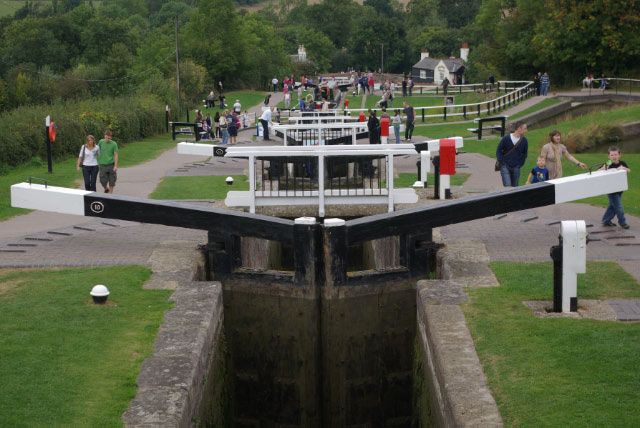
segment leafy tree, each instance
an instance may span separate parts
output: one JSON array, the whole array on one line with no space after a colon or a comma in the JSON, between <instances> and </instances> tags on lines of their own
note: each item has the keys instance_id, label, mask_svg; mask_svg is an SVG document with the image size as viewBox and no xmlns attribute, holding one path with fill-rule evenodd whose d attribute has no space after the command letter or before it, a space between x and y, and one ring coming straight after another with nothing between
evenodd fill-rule
<instances>
[{"instance_id":1,"label":"leafy tree","mask_svg":"<svg viewBox=\"0 0 640 428\"><path fill-rule=\"evenodd\" d=\"M193 8L187 4L181 1L170 1L162 5L161 9L151 19L154 26L160 26L168 24L173 25L176 18L179 18L182 23L186 23Z\"/></svg>"},{"instance_id":2,"label":"leafy tree","mask_svg":"<svg viewBox=\"0 0 640 428\"><path fill-rule=\"evenodd\" d=\"M307 52L308 59L311 60L319 71L328 71L331 63L331 57L335 48L330 39L324 34L318 30L300 25L286 27L282 32L288 52L292 54L297 53L297 49L299 45L304 45Z\"/></svg>"},{"instance_id":3,"label":"leafy tree","mask_svg":"<svg viewBox=\"0 0 640 428\"><path fill-rule=\"evenodd\" d=\"M474 19L481 5L481 0L438 0L438 14L445 21L444 24L450 28L461 28L471 23Z\"/></svg>"},{"instance_id":4,"label":"leafy tree","mask_svg":"<svg viewBox=\"0 0 640 428\"><path fill-rule=\"evenodd\" d=\"M81 34L81 39L84 56L87 62L94 64L101 62L102 58L106 55L114 44L119 43L130 48L132 51L136 48L129 33L130 29L126 21L117 19L113 19L100 16L97 16L88 21Z\"/></svg>"}]
</instances>

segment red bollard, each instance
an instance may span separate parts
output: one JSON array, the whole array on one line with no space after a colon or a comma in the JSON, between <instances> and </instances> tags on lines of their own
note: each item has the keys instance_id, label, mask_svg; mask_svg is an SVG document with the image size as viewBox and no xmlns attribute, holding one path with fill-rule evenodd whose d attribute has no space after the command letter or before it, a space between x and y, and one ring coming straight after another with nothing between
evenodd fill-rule
<instances>
[{"instance_id":1,"label":"red bollard","mask_svg":"<svg viewBox=\"0 0 640 428\"><path fill-rule=\"evenodd\" d=\"M381 143L383 144L387 144L388 142L389 133L390 119L387 117L383 117L380 119L381 137ZM455 149L455 145L454 143L454 147Z\"/></svg>"},{"instance_id":2,"label":"red bollard","mask_svg":"<svg viewBox=\"0 0 640 428\"><path fill-rule=\"evenodd\" d=\"M363 111L361 111L359 115L359 122L363 122L367 121L365 119L365 115Z\"/></svg>"}]
</instances>

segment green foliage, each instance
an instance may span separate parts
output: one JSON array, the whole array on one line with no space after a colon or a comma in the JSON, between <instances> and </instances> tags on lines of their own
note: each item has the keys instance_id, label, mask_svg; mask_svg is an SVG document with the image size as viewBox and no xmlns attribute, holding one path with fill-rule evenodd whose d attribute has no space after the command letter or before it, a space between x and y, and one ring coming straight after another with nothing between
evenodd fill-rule
<instances>
[{"instance_id":1,"label":"green foliage","mask_svg":"<svg viewBox=\"0 0 640 428\"><path fill-rule=\"evenodd\" d=\"M125 144L134 140L157 134L164 130L164 105L156 97L130 97L96 99L77 102L61 102L46 106L21 107L5 114L0 115L0 164L12 166L23 164L35 156L45 158L44 131L44 118L50 114L58 127L57 139L53 147L53 153L57 160L74 154L84 141L86 134L101 135L105 128L112 128L116 141Z\"/></svg>"},{"instance_id":2,"label":"green foliage","mask_svg":"<svg viewBox=\"0 0 640 428\"><path fill-rule=\"evenodd\" d=\"M150 276L149 269L139 266L120 266L116 267L34 270L0 270L0 335L2 339L2 357L0 361L0 376L3 386L0 390L0 426L117 426L122 424L121 416L136 393L136 378L143 360L152 353L154 340L164 314L172 305L169 299L171 292L166 290L143 290L142 285ZM95 284L106 284L111 293L107 305L94 305L88 293ZM91 254L87 254L87 262L91 261Z\"/></svg>"}]
</instances>

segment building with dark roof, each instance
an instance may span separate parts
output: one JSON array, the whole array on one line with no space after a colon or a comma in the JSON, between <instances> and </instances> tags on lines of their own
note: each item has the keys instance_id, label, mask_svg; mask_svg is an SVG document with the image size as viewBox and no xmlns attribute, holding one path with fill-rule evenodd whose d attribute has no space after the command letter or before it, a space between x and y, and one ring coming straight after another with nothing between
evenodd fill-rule
<instances>
[{"instance_id":1,"label":"building with dark roof","mask_svg":"<svg viewBox=\"0 0 640 428\"><path fill-rule=\"evenodd\" d=\"M431 83L439 85L444 81L446 76L451 84L460 84L464 83L464 71L469 49L466 43L461 46L460 58L451 57L449 58L430 58L428 51L422 51L420 61L413 65L411 74L412 78L415 83Z\"/></svg>"}]
</instances>

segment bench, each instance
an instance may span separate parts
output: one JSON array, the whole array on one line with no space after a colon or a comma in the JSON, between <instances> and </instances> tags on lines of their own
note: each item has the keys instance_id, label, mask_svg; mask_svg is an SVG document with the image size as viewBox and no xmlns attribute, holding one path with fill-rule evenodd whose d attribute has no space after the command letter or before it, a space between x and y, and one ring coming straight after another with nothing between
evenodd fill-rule
<instances>
[{"instance_id":1,"label":"bench","mask_svg":"<svg viewBox=\"0 0 640 428\"><path fill-rule=\"evenodd\" d=\"M474 133L478 134L478 140L482 139L483 130L495 130L500 131L501 137L505 135L506 127L506 122L507 116L494 116L496 117L477 118L473 120L479 124L476 128L467 128L468 131ZM485 123L489 123L492 122L500 122L500 125L489 125L485 126Z\"/></svg>"},{"instance_id":2,"label":"bench","mask_svg":"<svg viewBox=\"0 0 640 428\"><path fill-rule=\"evenodd\" d=\"M201 132L202 125L201 123L179 122L169 122L172 130L172 138L175 142L176 135L194 135L197 142L201 139L202 130Z\"/></svg>"}]
</instances>

